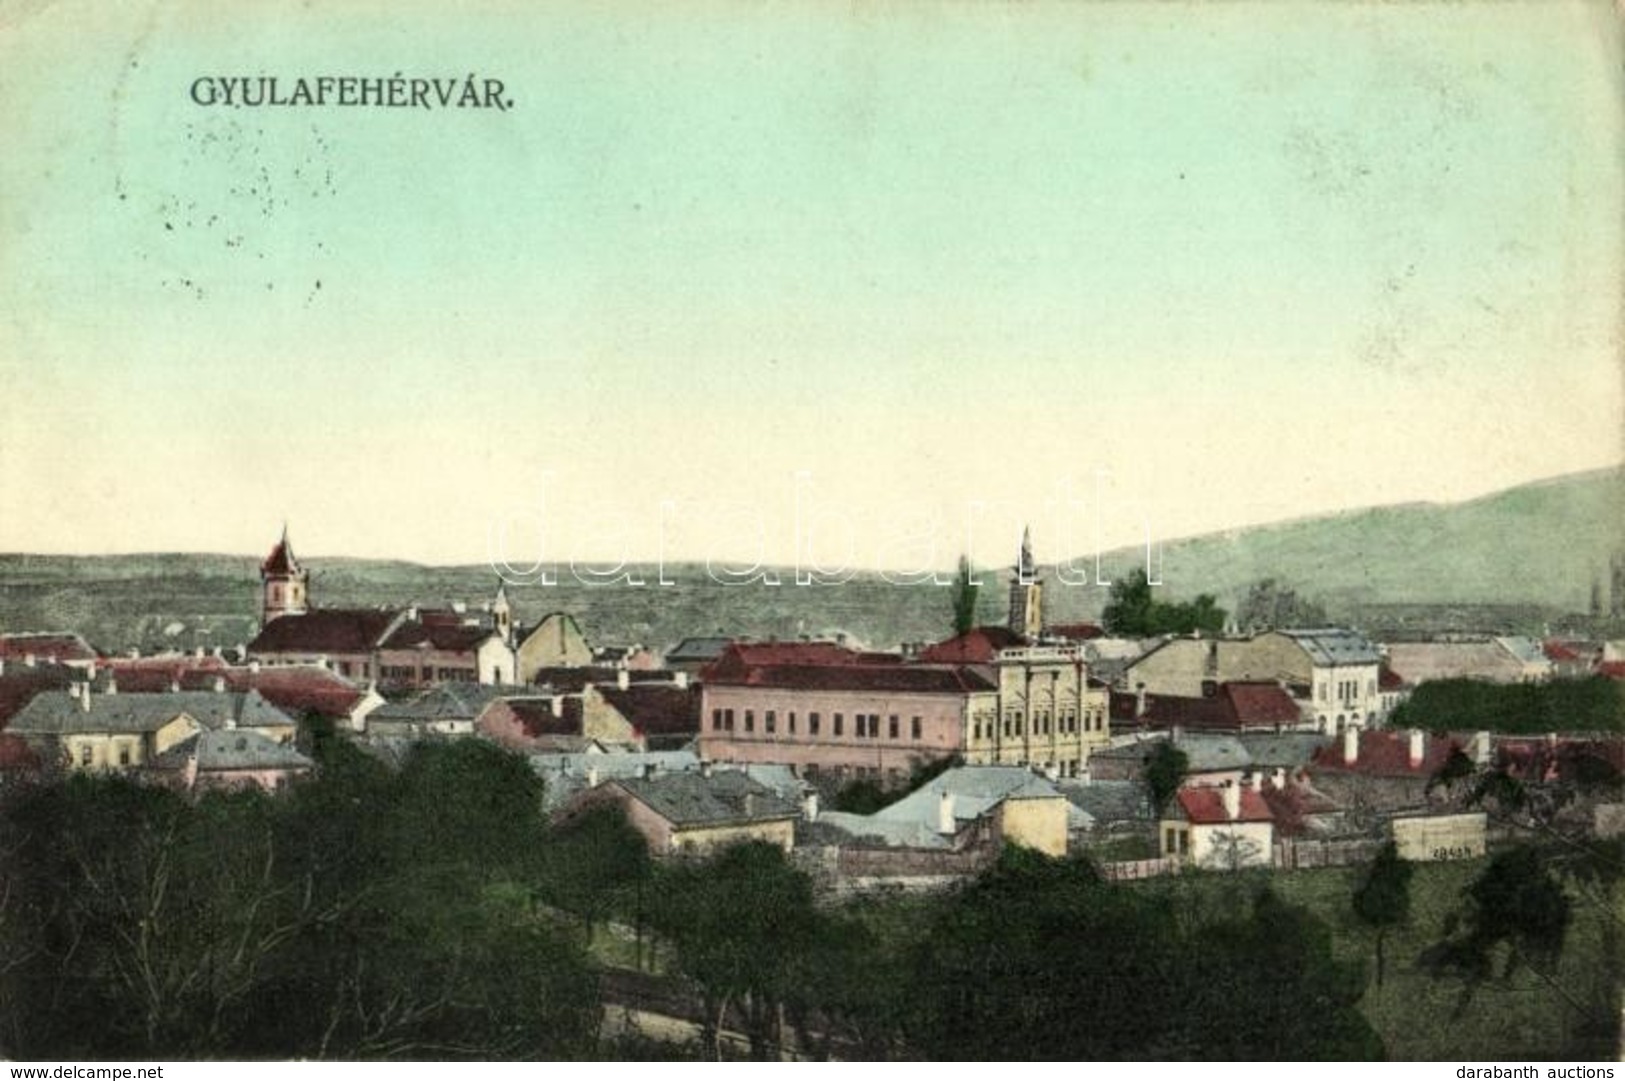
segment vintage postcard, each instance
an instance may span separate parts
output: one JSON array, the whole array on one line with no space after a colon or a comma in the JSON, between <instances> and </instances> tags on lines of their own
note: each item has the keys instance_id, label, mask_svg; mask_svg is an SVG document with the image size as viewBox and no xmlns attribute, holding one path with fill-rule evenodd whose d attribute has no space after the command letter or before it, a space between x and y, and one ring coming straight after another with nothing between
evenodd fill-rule
<instances>
[{"instance_id":1,"label":"vintage postcard","mask_svg":"<svg viewBox=\"0 0 1625 1081\"><path fill-rule=\"evenodd\" d=\"M1386 3L428 3L0 0L0 1057L27 1061L675 1059L1438 1059L1485 1078L1537 1061L1616 1059L1620 1050L1625 738L1625 124L1620 10L1603 0Z\"/></svg>"}]
</instances>

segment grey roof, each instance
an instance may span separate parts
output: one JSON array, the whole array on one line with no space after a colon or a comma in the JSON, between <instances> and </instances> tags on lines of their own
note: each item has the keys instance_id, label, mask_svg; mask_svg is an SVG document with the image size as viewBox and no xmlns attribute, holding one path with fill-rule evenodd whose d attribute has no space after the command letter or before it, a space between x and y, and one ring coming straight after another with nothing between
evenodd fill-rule
<instances>
[{"instance_id":1,"label":"grey roof","mask_svg":"<svg viewBox=\"0 0 1625 1081\"><path fill-rule=\"evenodd\" d=\"M528 756L532 769L545 777L566 775L584 777L589 768L595 770L601 779L638 776L640 771L652 766L658 772L672 772L699 768L699 757L690 751L662 751L585 754L539 753Z\"/></svg>"},{"instance_id":2,"label":"grey roof","mask_svg":"<svg viewBox=\"0 0 1625 1081\"><path fill-rule=\"evenodd\" d=\"M1550 661L1546 656L1542 643L1528 637L1520 636L1505 636L1494 639L1497 643L1521 663L1542 666L1550 666Z\"/></svg>"},{"instance_id":3,"label":"grey roof","mask_svg":"<svg viewBox=\"0 0 1625 1081\"><path fill-rule=\"evenodd\" d=\"M1176 746L1187 755L1189 772L1205 772L1244 768L1253 763L1247 748L1235 735L1218 733L1197 733L1185 732L1176 742Z\"/></svg>"},{"instance_id":4,"label":"grey roof","mask_svg":"<svg viewBox=\"0 0 1625 1081\"><path fill-rule=\"evenodd\" d=\"M949 848L953 840L937 831L943 793L951 793L956 824L975 820L1006 800L1061 797L1058 787L1024 766L963 766L945 772L918 789L870 816L835 812L821 813L818 821L839 828L853 838L878 841L888 845L925 848ZM1069 829L1089 828L1089 820L1074 808L1069 808Z\"/></svg>"},{"instance_id":5,"label":"grey roof","mask_svg":"<svg viewBox=\"0 0 1625 1081\"><path fill-rule=\"evenodd\" d=\"M158 768L183 768L188 759L196 757L199 772L238 770L285 770L308 769L313 766L313 761L292 747L279 743L253 731L239 729L202 732L168 749L151 763Z\"/></svg>"},{"instance_id":6,"label":"grey roof","mask_svg":"<svg viewBox=\"0 0 1625 1081\"><path fill-rule=\"evenodd\" d=\"M1375 664L1381 659L1374 645L1363 634L1344 628L1316 628L1312 629L1288 629L1275 632L1291 638L1303 648L1316 666Z\"/></svg>"},{"instance_id":7,"label":"grey roof","mask_svg":"<svg viewBox=\"0 0 1625 1081\"><path fill-rule=\"evenodd\" d=\"M183 714L209 729L225 728L229 721L238 728L293 727L296 721L264 699L255 689L240 693L193 691L154 693L123 693L91 695L88 711L81 701L64 692L39 694L12 719L7 729L18 734L61 735L76 733L134 733L155 731Z\"/></svg>"},{"instance_id":8,"label":"grey roof","mask_svg":"<svg viewBox=\"0 0 1625 1081\"><path fill-rule=\"evenodd\" d=\"M1068 800L1089 819L1089 828L1097 828L1123 822L1147 822L1155 819L1145 786L1139 782L1127 781L1097 781L1083 782L1065 780L1058 782L1057 787Z\"/></svg>"},{"instance_id":9,"label":"grey roof","mask_svg":"<svg viewBox=\"0 0 1625 1081\"><path fill-rule=\"evenodd\" d=\"M714 660L735 640L731 637L715 636L698 636L684 639L665 654L665 659L668 663L674 659L686 661Z\"/></svg>"},{"instance_id":10,"label":"grey roof","mask_svg":"<svg viewBox=\"0 0 1625 1081\"><path fill-rule=\"evenodd\" d=\"M1263 768L1281 767L1291 769L1301 768L1310 762L1316 750L1330 742L1330 737L1314 733L1242 733L1237 737L1246 750L1253 766Z\"/></svg>"},{"instance_id":11,"label":"grey roof","mask_svg":"<svg viewBox=\"0 0 1625 1081\"><path fill-rule=\"evenodd\" d=\"M672 773L648 778L625 778L610 782L626 791L678 828L792 819L800 817L800 808L796 803L780 798L770 789L739 771L719 771L708 775L697 772Z\"/></svg>"},{"instance_id":12,"label":"grey roof","mask_svg":"<svg viewBox=\"0 0 1625 1081\"><path fill-rule=\"evenodd\" d=\"M820 813L814 825L817 829L808 833L828 843L854 840L888 847L933 848L947 849L952 847L952 838L936 832L934 819L931 823L909 820L887 820L877 816L831 811ZM838 836L830 836L831 831L838 831Z\"/></svg>"},{"instance_id":13,"label":"grey roof","mask_svg":"<svg viewBox=\"0 0 1625 1081\"><path fill-rule=\"evenodd\" d=\"M410 700L382 705L368 715L368 721L406 721L473 720L496 698L513 693L514 689L474 683L448 682L438 685Z\"/></svg>"}]
</instances>

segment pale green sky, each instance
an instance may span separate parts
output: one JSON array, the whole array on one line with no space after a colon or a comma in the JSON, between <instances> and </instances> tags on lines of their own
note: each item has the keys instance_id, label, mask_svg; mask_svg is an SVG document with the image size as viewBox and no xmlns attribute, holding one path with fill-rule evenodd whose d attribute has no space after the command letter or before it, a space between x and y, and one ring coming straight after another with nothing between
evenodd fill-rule
<instances>
[{"instance_id":1,"label":"pale green sky","mask_svg":"<svg viewBox=\"0 0 1625 1081\"><path fill-rule=\"evenodd\" d=\"M286 516L303 551L447 561L484 560L491 525L545 505L549 555L612 559L621 549L599 526L622 519L630 555L674 557L754 555L753 507L771 560L794 558L796 473L810 471L810 497L848 511L858 564L909 562L889 541L903 524L936 515L937 565L963 548L967 503L988 502L973 544L1002 554L1014 522L1032 518L1046 559L1063 531L1048 504L1066 484L1087 501L1070 547L1093 546L1095 471L1107 470L1101 542L1178 535L1390 501L1455 498L1621 460L1622 130L1618 19L1608 4L926 4L428 5L418 18L383 3L139 4L0 2L0 551L264 550ZM203 108L187 95L199 75L391 76L502 78L514 109ZM841 562L840 530L827 521L818 556ZM529 529L515 533L514 562L535 558Z\"/></svg>"}]
</instances>

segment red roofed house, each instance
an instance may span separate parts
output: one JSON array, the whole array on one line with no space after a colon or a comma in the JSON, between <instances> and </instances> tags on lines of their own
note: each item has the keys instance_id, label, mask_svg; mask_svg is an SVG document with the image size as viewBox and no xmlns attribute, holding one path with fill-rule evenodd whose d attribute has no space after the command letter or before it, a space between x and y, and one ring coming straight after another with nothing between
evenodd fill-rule
<instances>
[{"instance_id":1,"label":"red roofed house","mask_svg":"<svg viewBox=\"0 0 1625 1081\"><path fill-rule=\"evenodd\" d=\"M1458 741L1417 730L1368 730L1346 729L1341 736L1316 752L1308 768L1315 785L1341 805L1379 813L1414 809L1445 801L1448 794L1441 788L1429 793L1429 782L1457 750L1467 753Z\"/></svg>"},{"instance_id":2,"label":"red roofed house","mask_svg":"<svg viewBox=\"0 0 1625 1081\"><path fill-rule=\"evenodd\" d=\"M1109 743L1108 693L1090 678L1080 645L1045 638L1041 580L1033 561L1029 537L1024 536L1010 591L1008 626L979 628L923 649L912 664L896 656L858 653L832 643L735 643L703 671L700 755L717 760L787 764L808 773L834 770L892 782L905 777L916 764L957 754L973 765L1030 765L1064 776L1078 776L1093 750Z\"/></svg>"},{"instance_id":3,"label":"red roofed house","mask_svg":"<svg viewBox=\"0 0 1625 1081\"><path fill-rule=\"evenodd\" d=\"M1117 692L1112 695L1111 712L1113 721L1121 726L1132 724L1144 729L1183 729L1193 731L1286 731L1309 727L1297 700L1278 683L1270 681L1232 681L1211 686L1211 693L1200 696Z\"/></svg>"},{"instance_id":4,"label":"red roofed house","mask_svg":"<svg viewBox=\"0 0 1625 1081\"><path fill-rule=\"evenodd\" d=\"M1181 788L1170 802L1160 823L1161 856L1184 859L1197 866L1230 870L1271 865L1274 839L1274 816L1268 803L1254 786L1228 783L1220 787Z\"/></svg>"},{"instance_id":5,"label":"red roofed house","mask_svg":"<svg viewBox=\"0 0 1625 1081\"><path fill-rule=\"evenodd\" d=\"M320 665L348 679L403 688L417 688L448 681L508 684L514 683L515 662L512 638L511 608L501 587L491 605L488 619L453 610L309 608L308 573L296 559L285 531L261 567L263 625L260 633L248 646L249 659L272 665Z\"/></svg>"},{"instance_id":6,"label":"red roofed house","mask_svg":"<svg viewBox=\"0 0 1625 1081\"><path fill-rule=\"evenodd\" d=\"M313 713L358 730L363 729L366 715L385 701L375 690L355 684L326 667L311 664L268 666L255 662L244 665L230 665L219 657L177 655L137 658L114 658L103 662L106 669L124 692L155 693L171 690L191 691L214 690L235 692L258 691L264 699L296 719Z\"/></svg>"},{"instance_id":7,"label":"red roofed house","mask_svg":"<svg viewBox=\"0 0 1625 1081\"><path fill-rule=\"evenodd\" d=\"M921 651L917 658L920 663L937 664L992 664L1001 651L1028 645L1024 638L1005 627L994 625L974 628L966 633L934 644Z\"/></svg>"},{"instance_id":8,"label":"red roofed house","mask_svg":"<svg viewBox=\"0 0 1625 1081\"><path fill-rule=\"evenodd\" d=\"M917 764L963 753L973 715L990 720L997 715L997 692L992 680L971 668L883 664L750 664L736 659L736 663L708 667L701 690L699 753L703 759L732 762L785 764L807 777L827 773L900 780Z\"/></svg>"},{"instance_id":9,"label":"red roofed house","mask_svg":"<svg viewBox=\"0 0 1625 1081\"><path fill-rule=\"evenodd\" d=\"M79 634L71 632L18 633L0 634L0 663L21 662L28 665L45 662L75 666L95 665L98 654Z\"/></svg>"},{"instance_id":10,"label":"red roofed house","mask_svg":"<svg viewBox=\"0 0 1625 1081\"><path fill-rule=\"evenodd\" d=\"M597 744L629 743L630 729L623 724L606 727L597 722L587 723L582 695L553 694L496 698L482 711L474 723L475 730L486 738L518 753L579 753Z\"/></svg>"}]
</instances>

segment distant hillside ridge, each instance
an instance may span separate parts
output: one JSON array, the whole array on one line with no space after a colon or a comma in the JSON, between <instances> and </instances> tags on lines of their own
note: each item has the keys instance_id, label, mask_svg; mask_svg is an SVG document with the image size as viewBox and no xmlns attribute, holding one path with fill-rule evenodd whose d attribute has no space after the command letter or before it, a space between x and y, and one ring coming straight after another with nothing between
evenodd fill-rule
<instances>
[{"instance_id":1,"label":"distant hillside ridge","mask_svg":"<svg viewBox=\"0 0 1625 1081\"><path fill-rule=\"evenodd\" d=\"M1250 584L1268 576L1325 605L1332 617L1344 619L1370 605L1496 605L1548 614L1586 610L1594 581L1602 581L1606 605L1608 558L1625 547L1625 466L1534 482L1458 504L1411 503L1353 511L1165 542L1160 546L1162 587L1171 598L1211 592L1232 613ZM792 570L779 569L780 586L729 587L711 580L702 562L667 566L673 586L657 586L654 565L631 568L650 584L639 587L582 585L563 571L557 585L510 585L509 592L522 623L556 610L574 614L594 641L665 648L690 635L825 636L842 633L877 649L951 634L951 590L933 585L895 585L867 572L838 587L796 587ZM257 631L260 555L156 554L91 556L0 554L0 631L76 629L103 649L208 648L246 643ZM427 566L397 560L311 558L312 592L316 604L352 606L465 603L475 607L492 597L499 580L489 565ZM1054 623L1097 618L1109 591L1103 586L1064 586L1048 566L1047 615ZM1008 570L983 569L978 621L1004 622ZM1146 561L1143 545L1101 554L1106 577L1119 577ZM1076 557L1077 566L1093 566L1093 553Z\"/></svg>"},{"instance_id":2,"label":"distant hillside ridge","mask_svg":"<svg viewBox=\"0 0 1625 1081\"><path fill-rule=\"evenodd\" d=\"M1593 582L1601 582L1606 605L1610 556L1625 549L1625 465L1533 482L1455 504L1407 503L1339 513L1163 542L1161 546L1161 576L1172 596L1211 592L1232 610L1250 583L1269 576L1335 608L1374 603L1537 605L1567 611L1584 611L1590 603ZM1103 553L1102 564L1116 569L1144 565L1144 546Z\"/></svg>"}]
</instances>

